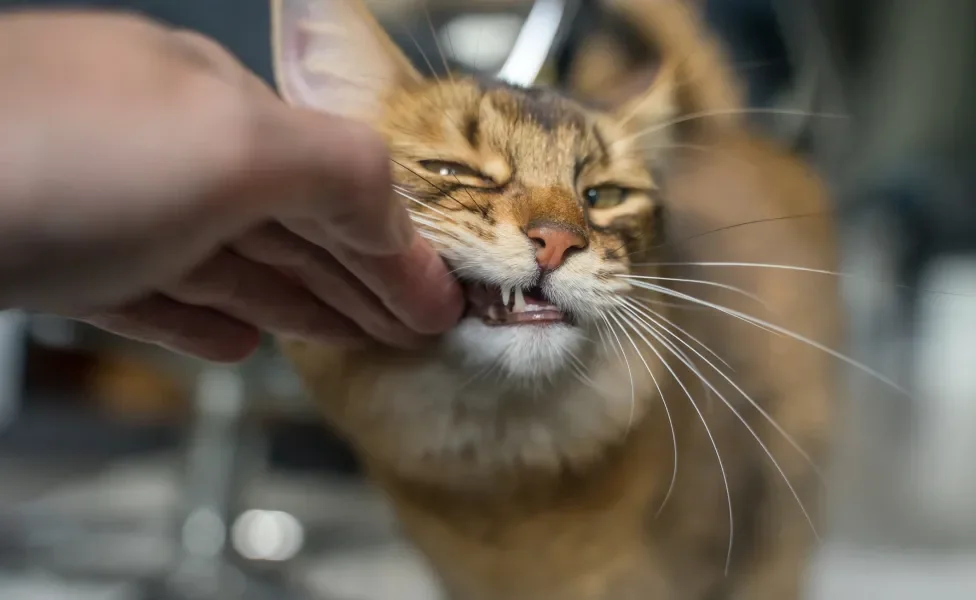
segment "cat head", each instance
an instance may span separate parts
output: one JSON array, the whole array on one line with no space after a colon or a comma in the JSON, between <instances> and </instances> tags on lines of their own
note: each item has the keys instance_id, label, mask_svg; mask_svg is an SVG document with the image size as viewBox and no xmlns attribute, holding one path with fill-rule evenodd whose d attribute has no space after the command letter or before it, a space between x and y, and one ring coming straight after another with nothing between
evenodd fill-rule
<instances>
[{"instance_id":1,"label":"cat head","mask_svg":"<svg viewBox=\"0 0 976 600\"><path fill-rule=\"evenodd\" d=\"M445 337L445 347L461 368L473 372L491 370L505 381L533 383L569 370L599 332L611 330L615 313L628 310L624 299L634 291L635 266L659 246L664 195L654 167L666 167L676 130L670 123L696 111L720 111L735 100L730 87L711 90L710 56L687 8L675 1L613 2L638 23L638 37L660 44L650 59L626 67L612 36L594 38L571 73L576 89L606 108L584 104L551 89L520 87L458 75L433 80L422 78L358 0L275 0L273 14L276 77L280 93L288 102L366 121L379 131L389 144L396 192L412 216L418 232L432 243L464 285L469 308L462 322ZM721 127L726 119L707 119L708 127Z\"/></svg>"}]
</instances>

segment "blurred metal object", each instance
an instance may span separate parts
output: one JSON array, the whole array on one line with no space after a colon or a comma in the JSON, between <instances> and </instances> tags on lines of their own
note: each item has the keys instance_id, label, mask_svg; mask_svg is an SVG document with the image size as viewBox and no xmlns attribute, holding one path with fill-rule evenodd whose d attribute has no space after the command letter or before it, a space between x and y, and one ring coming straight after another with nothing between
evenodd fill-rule
<instances>
[{"instance_id":1,"label":"blurred metal object","mask_svg":"<svg viewBox=\"0 0 976 600\"><path fill-rule=\"evenodd\" d=\"M472 0L461 3L436 0L416 0L414 10L380 10L378 17L395 41L419 68L428 70L430 76L443 76L449 68L498 78L516 85L530 85L538 80L566 44L581 8L593 4L590 0Z\"/></svg>"},{"instance_id":2,"label":"blurred metal object","mask_svg":"<svg viewBox=\"0 0 976 600\"><path fill-rule=\"evenodd\" d=\"M553 53L560 35L567 31L575 13L576 3L568 0L536 0L525 21L508 58L497 75L499 79L514 85L529 86L535 82L547 61Z\"/></svg>"},{"instance_id":3,"label":"blurred metal object","mask_svg":"<svg viewBox=\"0 0 976 600\"><path fill-rule=\"evenodd\" d=\"M186 454L186 472L183 486L185 498L184 515L178 532L180 553L174 572L157 585L148 587L148 597L164 600L221 600L225 598L251 599L277 599L305 598L304 594L266 574L254 572L242 558L270 561L286 561L301 549L302 525L285 513L247 510L243 504L244 488L263 467L266 454L263 431L253 418L256 399L265 391L264 380L269 376L264 353L260 353L242 367L208 366L199 373L195 401L195 421L190 433ZM240 549L250 550L251 556L241 556Z\"/></svg>"},{"instance_id":4,"label":"blurred metal object","mask_svg":"<svg viewBox=\"0 0 976 600\"><path fill-rule=\"evenodd\" d=\"M179 588L182 597L204 599L226 597L239 597L243 592L242 575L225 561L228 544L228 533L242 485L250 466L247 454L249 450L244 429L247 412L247 397L244 379L238 369L214 366L203 369L198 378L195 402L195 421L189 437L184 488L186 511L179 533L181 556L171 583Z\"/></svg>"}]
</instances>

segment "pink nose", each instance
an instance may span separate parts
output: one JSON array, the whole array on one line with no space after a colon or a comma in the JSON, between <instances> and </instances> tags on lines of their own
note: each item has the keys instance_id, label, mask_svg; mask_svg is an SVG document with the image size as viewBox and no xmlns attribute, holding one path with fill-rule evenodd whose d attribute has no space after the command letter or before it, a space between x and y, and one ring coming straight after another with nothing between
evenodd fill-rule
<instances>
[{"instance_id":1,"label":"pink nose","mask_svg":"<svg viewBox=\"0 0 976 600\"><path fill-rule=\"evenodd\" d=\"M526 232L527 237L537 246L536 258L539 266L546 270L554 270L561 266L568 256L575 251L586 247L586 240L582 235L566 228L550 225L545 225L532 228Z\"/></svg>"}]
</instances>

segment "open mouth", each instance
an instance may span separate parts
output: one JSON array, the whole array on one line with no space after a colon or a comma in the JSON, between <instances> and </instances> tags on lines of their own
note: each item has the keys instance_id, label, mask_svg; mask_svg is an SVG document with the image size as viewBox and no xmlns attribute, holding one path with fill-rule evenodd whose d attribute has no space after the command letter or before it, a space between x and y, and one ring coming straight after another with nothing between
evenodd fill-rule
<instances>
[{"instance_id":1,"label":"open mouth","mask_svg":"<svg viewBox=\"0 0 976 600\"><path fill-rule=\"evenodd\" d=\"M467 316L480 317L485 324L493 326L518 325L541 325L570 322L570 317L556 306L549 302L544 296L541 289L537 286L527 290L469 283L465 285L465 291L468 302Z\"/></svg>"}]
</instances>

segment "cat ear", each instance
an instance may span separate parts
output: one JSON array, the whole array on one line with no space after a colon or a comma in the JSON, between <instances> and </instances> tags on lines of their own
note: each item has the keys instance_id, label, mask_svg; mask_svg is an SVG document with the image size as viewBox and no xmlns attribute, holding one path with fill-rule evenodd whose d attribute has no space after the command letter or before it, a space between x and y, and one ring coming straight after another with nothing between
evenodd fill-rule
<instances>
[{"instance_id":1,"label":"cat ear","mask_svg":"<svg viewBox=\"0 0 976 600\"><path fill-rule=\"evenodd\" d=\"M570 86L585 97L604 101L619 124L635 135L651 163L660 163L670 155L667 146L718 133L738 123L736 111L740 101L739 90L734 86L721 49L708 33L698 14L697 2L690 0L600 0L606 9L605 28L581 47L570 74Z\"/></svg>"},{"instance_id":2,"label":"cat ear","mask_svg":"<svg viewBox=\"0 0 976 600\"><path fill-rule=\"evenodd\" d=\"M280 94L288 103L367 121L379 117L380 101L390 90L420 82L422 78L360 0L272 0L271 11L273 58L276 83Z\"/></svg>"}]
</instances>

